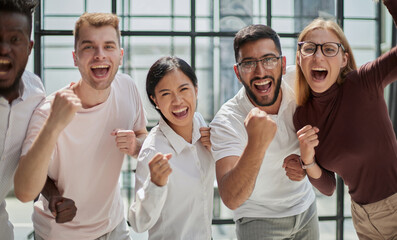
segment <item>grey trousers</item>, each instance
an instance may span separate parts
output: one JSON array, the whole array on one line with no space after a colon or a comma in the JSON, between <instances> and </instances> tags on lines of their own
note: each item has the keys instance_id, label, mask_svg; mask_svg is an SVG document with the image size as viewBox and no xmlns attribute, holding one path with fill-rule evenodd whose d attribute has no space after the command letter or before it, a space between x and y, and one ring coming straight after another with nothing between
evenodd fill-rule
<instances>
[{"instance_id":1,"label":"grey trousers","mask_svg":"<svg viewBox=\"0 0 397 240\"><path fill-rule=\"evenodd\" d=\"M129 233L128 227L124 218L116 227L115 229L108 233L107 233L96 239L94 240L131 240ZM35 234L35 240L46 240L43 238L37 234Z\"/></svg>"},{"instance_id":2,"label":"grey trousers","mask_svg":"<svg viewBox=\"0 0 397 240\"><path fill-rule=\"evenodd\" d=\"M316 202L314 202L306 211L298 215L281 218L242 218L236 221L236 232L238 240L285 240L289 239L304 240L319 240L319 229Z\"/></svg>"}]
</instances>

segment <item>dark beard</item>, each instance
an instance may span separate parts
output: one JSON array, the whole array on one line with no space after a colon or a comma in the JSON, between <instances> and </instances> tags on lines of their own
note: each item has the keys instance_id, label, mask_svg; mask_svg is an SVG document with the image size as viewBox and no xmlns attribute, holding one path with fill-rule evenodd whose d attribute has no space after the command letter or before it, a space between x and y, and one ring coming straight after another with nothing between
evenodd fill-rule
<instances>
[{"instance_id":1,"label":"dark beard","mask_svg":"<svg viewBox=\"0 0 397 240\"><path fill-rule=\"evenodd\" d=\"M8 98L14 94L14 95L18 96L19 94L19 90L20 82L22 81L22 77L24 70L23 68L23 70L19 72L16 78L11 86L4 88L0 88L0 95L3 96L8 99Z\"/></svg>"},{"instance_id":2,"label":"dark beard","mask_svg":"<svg viewBox=\"0 0 397 240\"><path fill-rule=\"evenodd\" d=\"M241 81L241 82L245 88L246 91L250 99L258 106L264 107L273 105L276 101L278 97L280 91L282 78L282 76L281 74L277 82L275 82L273 77L269 76L266 76L266 78L270 78L271 79L276 83L274 95L273 99L270 102L266 103L262 103L259 101L258 100L255 95L251 90L249 86L243 81ZM240 77L241 79L241 74ZM255 78L254 80L256 80Z\"/></svg>"}]
</instances>

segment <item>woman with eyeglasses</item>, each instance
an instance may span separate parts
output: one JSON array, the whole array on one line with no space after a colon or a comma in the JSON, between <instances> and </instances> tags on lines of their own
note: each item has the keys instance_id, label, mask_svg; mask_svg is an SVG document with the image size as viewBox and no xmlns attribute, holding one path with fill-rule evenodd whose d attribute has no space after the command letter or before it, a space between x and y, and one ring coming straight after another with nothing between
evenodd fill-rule
<instances>
[{"instance_id":1,"label":"woman with eyeglasses","mask_svg":"<svg viewBox=\"0 0 397 240\"><path fill-rule=\"evenodd\" d=\"M203 118L196 110L196 106L198 89L196 76L193 69L182 59L175 57L163 57L156 61L151 67L147 75L146 86L147 95L151 103L160 114L159 124L152 129L146 139L139 154L135 178L135 200L129 211L129 220L133 229L138 232L149 231L149 240L176 239L211 239L211 232L213 201L213 190L215 175L215 163L209 150L210 146L209 131Z\"/></svg>"},{"instance_id":2,"label":"woman with eyeglasses","mask_svg":"<svg viewBox=\"0 0 397 240\"><path fill-rule=\"evenodd\" d=\"M325 195L332 195L336 187L335 173L342 177L349 190L351 198L351 209L354 226L360 239L396 239L397 235L397 142L384 97L384 88L397 79L397 48L395 47L375 60L365 64L357 69L351 48L342 30L335 22L316 19L303 30L298 39L298 49L296 59L297 78L296 91L298 107L294 116L294 123L301 146L301 159L302 167L306 170L312 184ZM397 0L383 0L386 6L396 22L397 16Z\"/></svg>"}]
</instances>

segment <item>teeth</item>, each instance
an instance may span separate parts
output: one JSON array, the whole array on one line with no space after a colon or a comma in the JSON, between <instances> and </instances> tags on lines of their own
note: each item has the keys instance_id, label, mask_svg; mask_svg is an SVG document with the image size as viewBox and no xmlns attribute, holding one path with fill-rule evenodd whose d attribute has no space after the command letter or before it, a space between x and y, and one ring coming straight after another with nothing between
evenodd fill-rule
<instances>
[{"instance_id":1,"label":"teeth","mask_svg":"<svg viewBox=\"0 0 397 240\"><path fill-rule=\"evenodd\" d=\"M270 80L266 80L268 81L258 82L260 83L255 83L255 85L265 85L270 83Z\"/></svg>"},{"instance_id":2,"label":"teeth","mask_svg":"<svg viewBox=\"0 0 397 240\"><path fill-rule=\"evenodd\" d=\"M1 59L0 60L0 64L10 64L10 61L9 60Z\"/></svg>"},{"instance_id":3,"label":"teeth","mask_svg":"<svg viewBox=\"0 0 397 240\"><path fill-rule=\"evenodd\" d=\"M186 111L187 107L185 107L178 110L172 112L174 113L179 113L185 111Z\"/></svg>"},{"instance_id":4,"label":"teeth","mask_svg":"<svg viewBox=\"0 0 397 240\"><path fill-rule=\"evenodd\" d=\"M313 71L328 71L324 68L312 68Z\"/></svg>"},{"instance_id":5,"label":"teeth","mask_svg":"<svg viewBox=\"0 0 397 240\"><path fill-rule=\"evenodd\" d=\"M96 65L98 66L93 66L90 68L95 69L103 68L107 68L110 66L106 65Z\"/></svg>"}]
</instances>

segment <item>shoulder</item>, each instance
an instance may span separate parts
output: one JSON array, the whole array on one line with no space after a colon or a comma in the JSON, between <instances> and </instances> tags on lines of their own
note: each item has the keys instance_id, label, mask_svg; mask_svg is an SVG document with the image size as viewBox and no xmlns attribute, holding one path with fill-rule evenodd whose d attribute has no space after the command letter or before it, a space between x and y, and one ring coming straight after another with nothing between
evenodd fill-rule
<instances>
[{"instance_id":1,"label":"shoulder","mask_svg":"<svg viewBox=\"0 0 397 240\"><path fill-rule=\"evenodd\" d=\"M29 93L45 96L45 92L44 87L41 80L38 76L31 72L25 70L22 76L22 80L25 87L25 90L31 92Z\"/></svg>"},{"instance_id":2,"label":"shoulder","mask_svg":"<svg viewBox=\"0 0 397 240\"><path fill-rule=\"evenodd\" d=\"M169 152L172 148L168 140L161 130L158 124L156 126L152 128L145 140L142 146L142 151L145 149L154 149L158 152Z\"/></svg>"}]
</instances>

